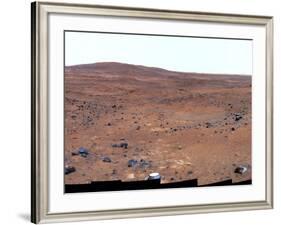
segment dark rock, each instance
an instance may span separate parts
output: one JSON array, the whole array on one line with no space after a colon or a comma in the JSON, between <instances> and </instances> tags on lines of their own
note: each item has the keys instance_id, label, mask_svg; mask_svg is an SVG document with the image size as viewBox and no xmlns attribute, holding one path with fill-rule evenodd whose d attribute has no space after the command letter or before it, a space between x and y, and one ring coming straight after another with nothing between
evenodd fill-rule
<instances>
[{"instance_id":1,"label":"dark rock","mask_svg":"<svg viewBox=\"0 0 281 225\"><path fill-rule=\"evenodd\" d=\"M137 165L138 161L133 159L132 159L128 161L128 167L135 167Z\"/></svg>"},{"instance_id":2,"label":"dark rock","mask_svg":"<svg viewBox=\"0 0 281 225\"><path fill-rule=\"evenodd\" d=\"M235 113L234 116L234 120L237 121L241 120L243 118L241 114L239 113Z\"/></svg>"},{"instance_id":3,"label":"dark rock","mask_svg":"<svg viewBox=\"0 0 281 225\"><path fill-rule=\"evenodd\" d=\"M193 171L188 171L187 174L189 175L193 174Z\"/></svg>"},{"instance_id":4,"label":"dark rock","mask_svg":"<svg viewBox=\"0 0 281 225\"><path fill-rule=\"evenodd\" d=\"M116 105L112 105L112 108L116 108L117 106Z\"/></svg>"},{"instance_id":5,"label":"dark rock","mask_svg":"<svg viewBox=\"0 0 281 225\"><path fill-rule=\"evenodd\" d=\"M128 147L128 143L124 142L122 143L120 143L120 147L123 148L127 149Z\"/></svg>"},{"instance_id":6,"label":"dark rock","mask_svg":"<svg viewBox=\"0 0 281 225\"><path fill-rule=\"evenodd\" d=\"M247 166L239 165L241 166L236 167L234 171L234 173L237 173L241 175L245 173L246 171L247 173L248 167Z\"/></svg>"},{"instance_id":7,"label":"dark rock","mask_svg":"<svg viewBox=\"0 0 281 225\"><path fill-rule=\"evenodd\" d=\"M235 128L233 127L230 129L233 131L235 131Z\"/></svg>"},{"instance_id":8,"label":"dark rock","mask_svg":"<svg viewBox=\"0 0 281 225\"><path fill-rule=\"evenodd\" d=\"M111 163L112 161L109 157L105 156L106 157L101 157L102 161L104 162Z\"/></svg>"},{"instance_id":9,"label":"dark rock","mask_svg":"<svg viewBox=\"0 0 281 225\"><path fill-rule=\"evenodd\" d=\"M89 151L85 148L84 147L80 147L77 151L73 151L71 154L73 155L71 156L75 156L79 155L83 157L87 157L89 155Z\"/></svg>"},{"instance_id":10,"label":"dark rock","mask_svg":"<svg viewBox=\"0 0 281 225\"><path fill-rule=\"evenodd\" d=\"M108 123L107 126L111 126L111 123Z\"/></svg>"},{"instance_id":11,"label":"dark rock","mask_svg":"<svg viewBox=\"0 0 281 225\"><path fill-rule=\"evenodd\" d=\"M65 166L64 170L64 174L67 175L76 171L75 167L71 166Z\"/></svg>"},{"instance_id":12,"label":"dark rock","mask_svg":"<svg viewBox=\"0 0 281 225\"><path fill-rule=\"evenodd\" d=\"M86 148L80 147L79 150L79 154L89 154L88 150Z\"/></svg>"},{"instance_id":13,"label":"dark rock","mask_svg":"<svg viewBox=\"0 0 281 225\"><path fill-rule=\"evenodd\" d=\"M123 142L119 144L113 144L110 146L117 148L123 148L127 149L128 147L128 143L127 142Z\"/></svg>"},{"instance_id":14,"label":"dark rock","mask_svg":"<svg viewBox=\"0 0 281 225\"><path fill-rule=\"evenodd\" d=\"M136 130L140 130L141 127L139 126L137 126Z\"/></svg>"},{"instance_id":15,"label":"dark rock","mask_svg":"<svg viewBox=\"0 0 281 225\"><path fill-rule=\"evenodd\" d=\"M78 151L80 155L80 156L85 157L87 157L89 155L89 151L85 148L84 147L80 147Z\"/></svg>"}]
</instances>

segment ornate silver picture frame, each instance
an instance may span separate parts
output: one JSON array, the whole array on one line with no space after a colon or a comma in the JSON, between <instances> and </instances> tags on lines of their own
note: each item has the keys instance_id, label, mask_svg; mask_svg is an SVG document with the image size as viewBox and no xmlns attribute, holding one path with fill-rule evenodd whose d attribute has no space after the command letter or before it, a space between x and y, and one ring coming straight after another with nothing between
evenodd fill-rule
<instances>
[{"instance_id":1,"label":"ornate silver picture frame","mask_svg":"<svg viewBox=\"0 0 281 225\"><path fill-rule=\"evenodd\" d=\"M273 208L273 18L269 16L243 15L198 12L176 11L142 8L131 8L112 6L35 2L31 6L32 80L32 132L31 199L31 222L36 223L109 219L170 215L247 210L268 209ZM193 188L169 188L149 190L137 190L127 189L123 191L91 193L66 193L64 187L65 160L64 155L64 97L65 37L65 31L71 30L79 32L122 33L133 33L153 35L180 36L215 38L220 39L245 39L253 41L252 48L253 68L251 89L252 93L252 145L251 153L253 157L251 166L252 172L252 183L243 186L235 185L215 187L195 187L201 197L193 197ZM213 196L219 190L220 196ZM85 203L85 198L90 200Z\"/></svg>"}]
</instances>

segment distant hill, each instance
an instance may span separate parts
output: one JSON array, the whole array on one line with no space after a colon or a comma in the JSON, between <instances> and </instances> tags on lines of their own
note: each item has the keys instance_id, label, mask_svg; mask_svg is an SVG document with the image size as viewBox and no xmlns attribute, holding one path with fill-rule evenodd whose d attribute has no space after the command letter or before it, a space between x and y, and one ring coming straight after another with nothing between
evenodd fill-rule
<instances>
[{"instance_id":1,"label":"distant hill","mask_svg":"<svg viewBox=\"0 0 281 225\"><path fill-rule=\"evenodd\" d=\"M192 86L205 85L217 87L225 86L223 87L249 86L251 83L251 76L239 75L235 75L227 74L229 75L219 74L210 74L187 72L179 72L171 71L160 68L143 66L144 65L136 65L114 62L99 62L101 63L85 64L70 66L65 66L65 72L66 78L71 78L76 79L84 77L85 78L95 77L95 79L99 78L103 80L106 79L116 80L116 79L124 81L127 79L132 80L130 79L138 80L144 82L157 82L165 80L171 80L185 83L185 85Z\"/></svg>"},{"instance_id":2,"label":"distant hill","mask_svg":"<svg viewBox=\"0 0 281 225\"><path fill-rule=\"evenodd\" d=\"M157 75L183 75L196 76L200 75L202 76L207 75L207 76L211 75L220 78L216 76L223 76L227 74L224 74L212 74L202 73L188 72L184 72L172 71L160 68L155 67L151 67L140 65L129 64L116 62L98 62L100 63L84 64L77 65L71 66L65 66L66 72L77 71L99 72L105 72L113 74L118 74L123 73L135 75L152 75L150 74ZM228 74L226 75L229 77L234 78L238 76L242 76L246 78L247 80L250 76L245 75L241 74Z\"/></svg>"}]
</instances>

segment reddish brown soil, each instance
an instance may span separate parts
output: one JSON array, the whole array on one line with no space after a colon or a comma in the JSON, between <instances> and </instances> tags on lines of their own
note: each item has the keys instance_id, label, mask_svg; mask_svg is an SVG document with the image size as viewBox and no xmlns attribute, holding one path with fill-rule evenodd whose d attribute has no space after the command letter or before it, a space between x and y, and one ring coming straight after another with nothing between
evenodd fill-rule
<instances>
[{"instance_id":1,"label":"reddish brown soil","mask_svg":"<svg viewBox=\"0 0 281 225\"><path fill-rule=\"evenodd\" d=\"M171 72L163 69L117 63L98 63L93 64L65 67L65 165L74 166L76 171L65 176L65 184L76 184L87 183L91 181L103 181L120 179L124 181L135 180L143 180L150 172L159 172L162 177L161 182L165 183L198 178L199 185L216 182L231 178L235 181L240 181L251 179L251 76L217 75ZM149 161L149 166L127 167L130 159ZM242 175L233 173L237 165L249 165L249 170ZM89 156L72 155L80 146L89 150ZM111 146L123 142L128 142L128 148L116 148ZM112 162L105 162L101 159L106 156L110 158ZM239 120L234 119L237 114L242 115Z\"/></svg>"}]
</instances>

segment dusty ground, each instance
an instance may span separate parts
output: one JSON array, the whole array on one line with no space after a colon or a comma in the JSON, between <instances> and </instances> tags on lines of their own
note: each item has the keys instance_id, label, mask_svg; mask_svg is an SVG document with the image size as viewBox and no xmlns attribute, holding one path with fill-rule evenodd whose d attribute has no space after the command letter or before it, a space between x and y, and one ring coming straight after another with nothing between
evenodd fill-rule
<instances>
[{"instance_id":1,"label":"dusty ground","mask_svg":"<svg viewBox=\"0 0 281 225\"><path fill-rule=\"evenodd\" d=\"M170 72L162 69L116 63L99 63L65 68L65 165L75 167L76 171L65 175L65 184L75 184L120 179L125 181L134 180L143 180L150 172L159 172L162 177L161 182L165 183L198 178L199 185L211 183L231 178L235 181L251 179L251 77L234 75L214 75ZM245 165L249 168L247 172L241 175L233 172L238 165ZM85 158L76 153L80 147L87 149L89 153ZM139 162L132 167L128 167L128 163L132 159ZM127 142L128 147L111 147Z\"/></svg>"}]
</instances>

